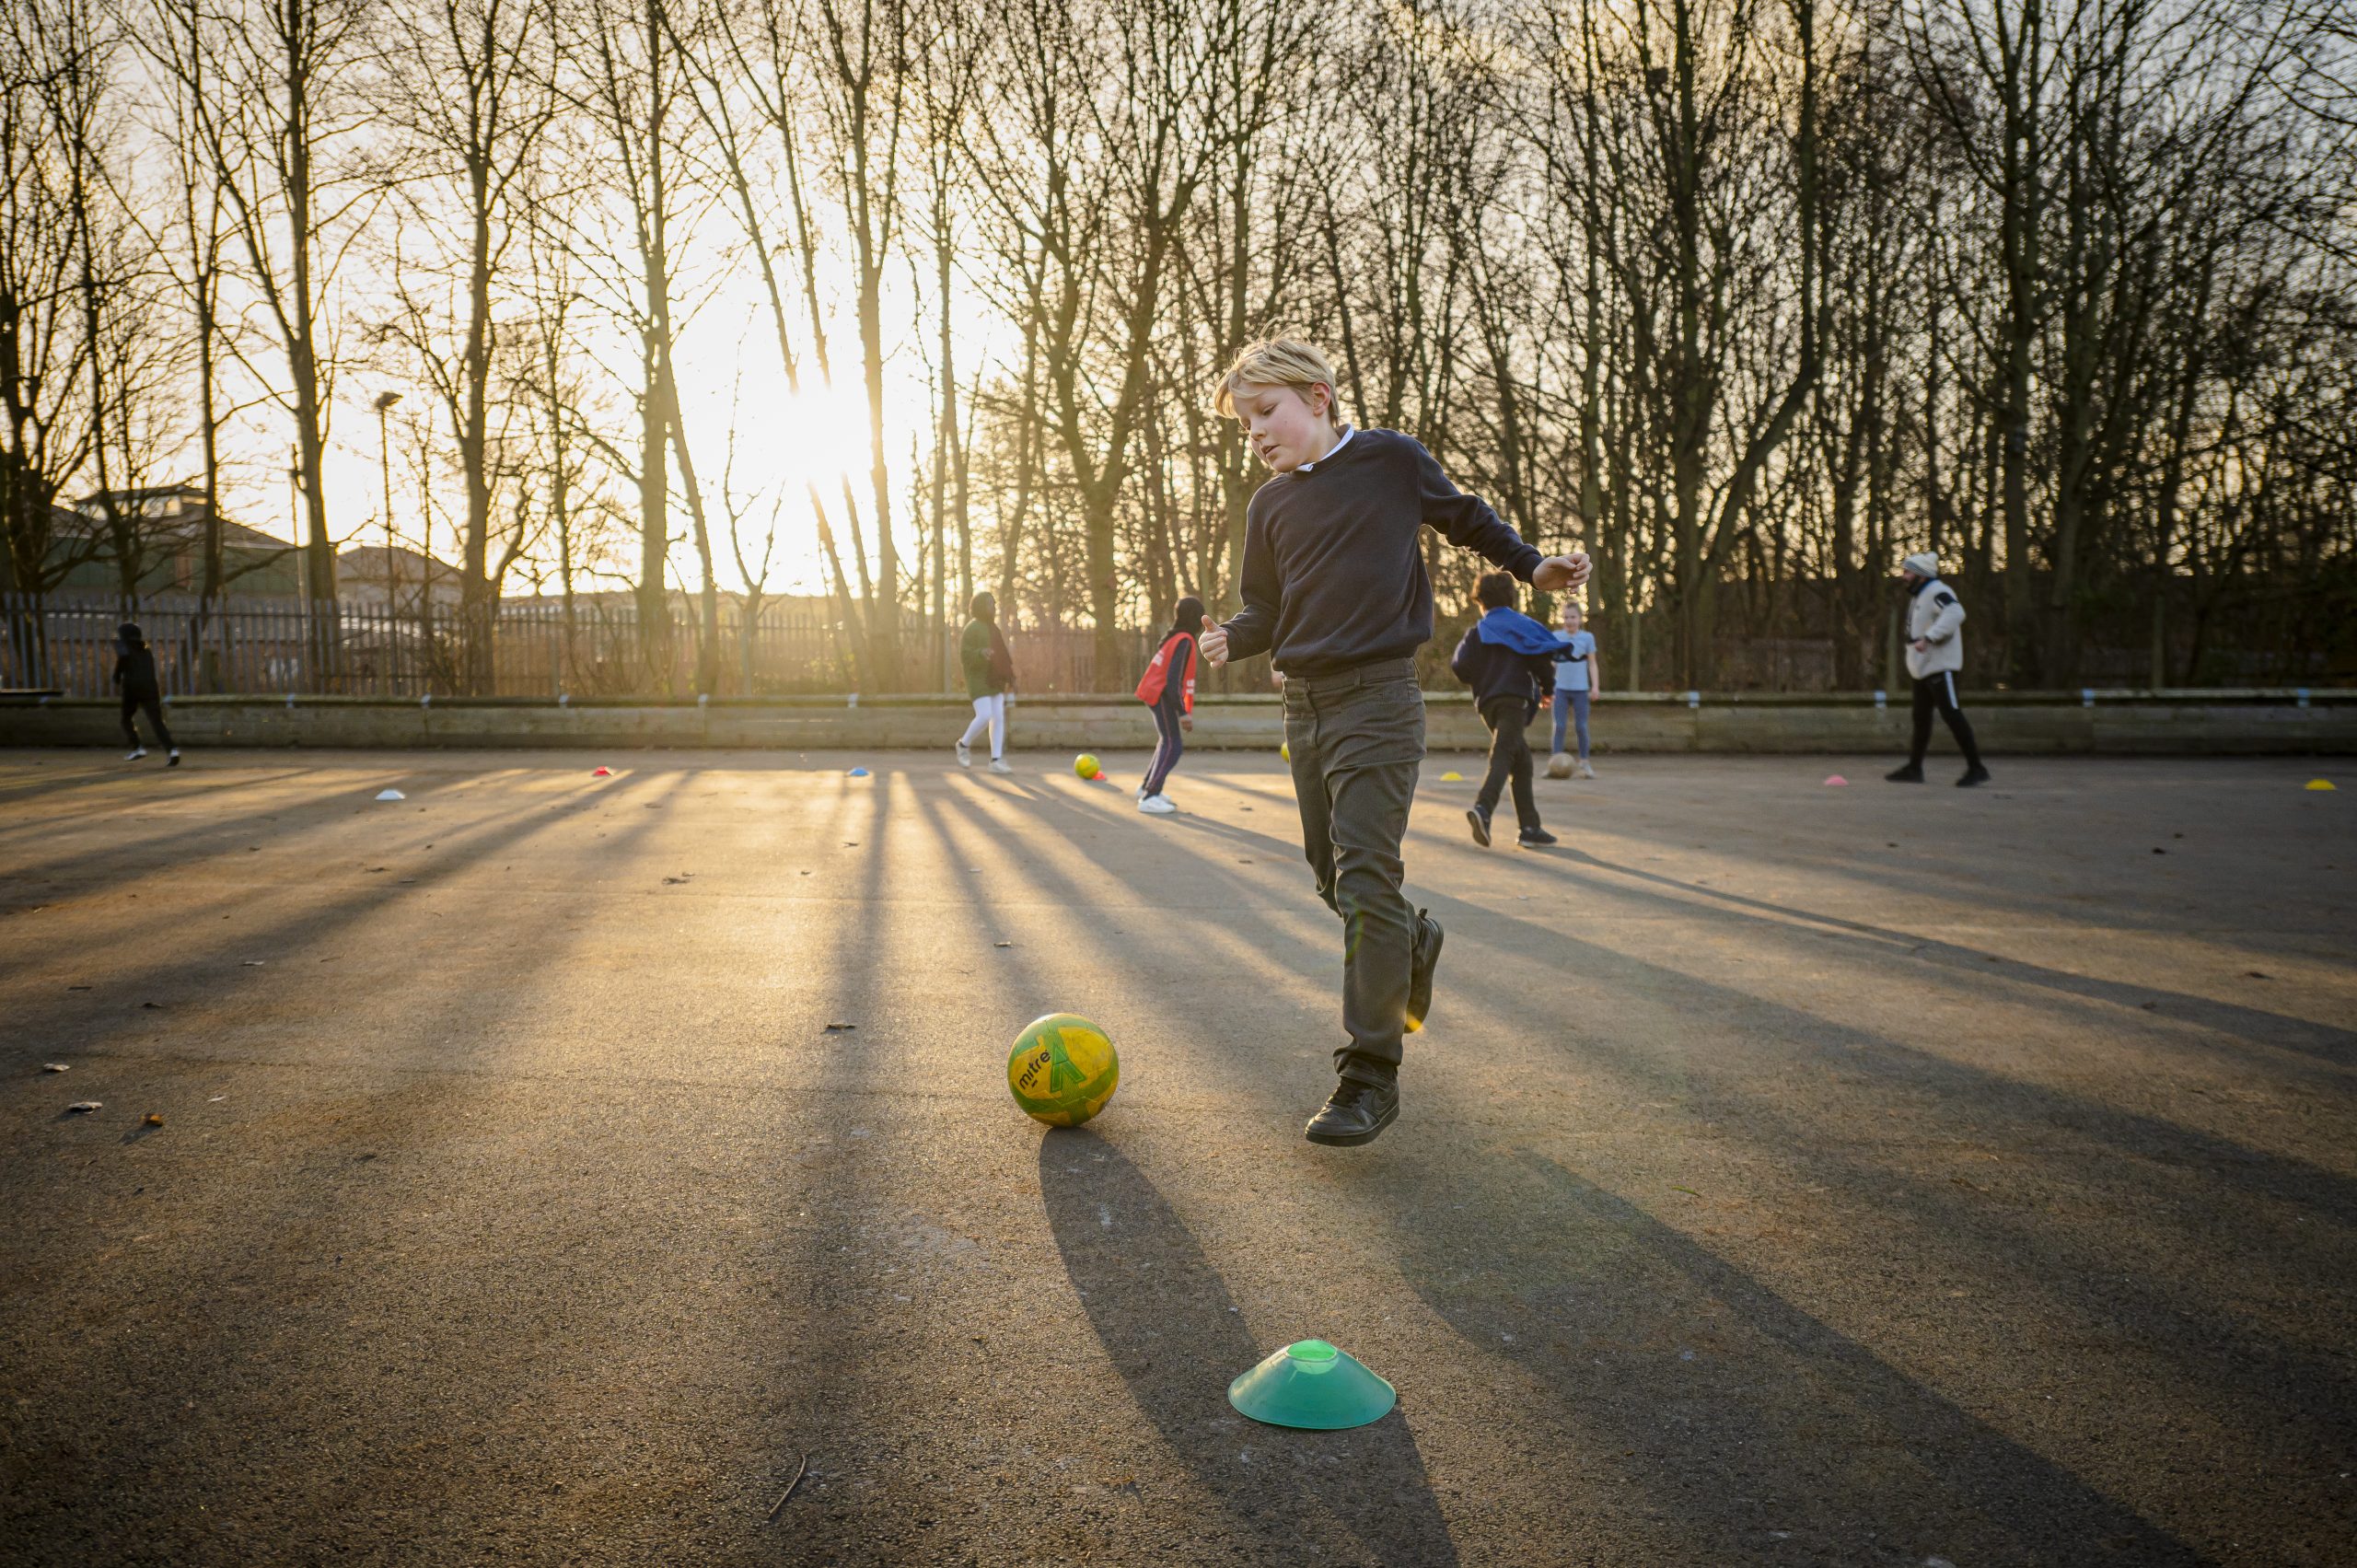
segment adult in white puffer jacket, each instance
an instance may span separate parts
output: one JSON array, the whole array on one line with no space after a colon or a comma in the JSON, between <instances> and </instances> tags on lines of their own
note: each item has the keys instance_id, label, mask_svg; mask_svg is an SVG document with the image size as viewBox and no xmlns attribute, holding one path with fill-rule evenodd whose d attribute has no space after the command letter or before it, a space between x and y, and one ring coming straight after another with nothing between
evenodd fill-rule
<instances>
[{"instance_id":1,"label":"adult in white puffer jacket","mask_svg":"<svg viewBox=\"0 0 2357 1568\"><path fill-rule=\"evenodd\" d=\"M1921 783L1935 712L1944 717L1968 763L1967 772L1956 781L1960 787L1977 786L1991 777L1981 762L1973 731L1959 704L1954 679L1963 664L1961 629L1966 614L1955 593L1939 579L1937 558L1927 552L1906 557L1899 576L1911 598L1909 613L1907 665L1913 682L1912 746L1908 762L1886 776L1892 782Z\"/></svg>"}]
</instances>

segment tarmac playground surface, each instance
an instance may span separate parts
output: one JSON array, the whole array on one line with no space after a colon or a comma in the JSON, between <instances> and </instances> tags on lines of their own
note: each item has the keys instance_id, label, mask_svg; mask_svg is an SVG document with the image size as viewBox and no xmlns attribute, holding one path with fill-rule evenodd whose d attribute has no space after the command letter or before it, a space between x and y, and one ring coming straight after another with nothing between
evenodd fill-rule
<instances>
[{"instance_id":1,"label":"tarmac playground surface","mask_svg":"<svg viewBox=\"0 0 2357 1568\"><path fill-rule=\"evenodd\" d=\"M2357 775L2316 761L1995 760L1991 789L1885 785L1889 759L1602 757L1598 781L1539 784L1556 851L1478 850L1462 823L1478 759L1430 759L1406 852L1411 893L1448 931L1431 1027L1409 1040L1401 1121L1366 1149L1318 1150L1298 1130L1331 1086L1341 941L1301 863L1289 781L1273 755L1190 755L1166 820L1132 809L1140 754L1109 755L1109 785L1020 751L1012 778L961 772L939 754L193 752L177 772L96 750L0 753L0 1562L850 1563L2343 1564L2357 1559ZM1277 1346L1328 1338L1399 1387L1392 1415L1337 1434L1256 1426L1227 1407L1227 1382ZM1118 1043L1122 1086L1097 1122L1050 1132L1013 1109L1003 1064L1024 1022L1080 1011Z\"/></svg>"}]
</instances>

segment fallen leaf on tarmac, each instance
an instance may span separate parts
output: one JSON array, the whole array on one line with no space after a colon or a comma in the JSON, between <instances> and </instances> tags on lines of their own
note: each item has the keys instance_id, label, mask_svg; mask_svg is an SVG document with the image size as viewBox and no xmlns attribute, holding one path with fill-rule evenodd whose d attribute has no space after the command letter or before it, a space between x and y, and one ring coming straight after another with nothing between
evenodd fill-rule
<instances>
[{"instance_id":1,"label":"fallen leaf on tarmac","mask_svg":"<svg viewBox=\"0 0 2357 1568\"><path fill-rule=\"evenodd\" d=\"M43 1071L47 1073L63 1073L70 1070L70 1064L64 1063L52 1063L43 1064Z\"/></svg>"},{"instance_id":2,"label":"fallen leaf on tarmac","mask_svg":"<svg viewBox=\"0 0 2357 1568\"><path fill-rule=\"evenodd\" d=\"M226 1099L226 1095L216 1095L209 1098L207 1103L217 1103Z\"/></svg>"},{"instance_id":3,"label":"fallen leaf on tarmac","mask_svg":"<svg viewBox=\"0 0 2357 1568\"><path fill-rule=\"evenodd\" d=\"M384 866L378 866L366 868L367 874L377 874L381 873L388 868Z\"/></svg>"},{"instance_id":4,"label":"fallen leaf on tarmac","mask_svg":"<svg viewBox=\"0 0 2357 1568\"><path fill-rule=\"evenodd\" d=\"M1673 1185L1670 1190L1699 1197L1702 1195L1689 1188Z\"/></svg>"},{"instance_id":5,"label":"fallen leaf on tarmac","mask_svg":"<svg viewBox=\"0 0 2357 1568\"><path fill-rule=\"evenodd\" d=\"M162 1010L162 1005L150 1001L143 1003L143 1009L155 1010Z\"/></svg>"},{"instance_id":6,"label":"fallen leaf on tarmac","mask_svg":"<svg viewBox=\"0 0 2357 1568\"><path fill-rule=\"evenodd\" d=\"M242 967L264 967L265 961L261 960L245 960Z\"/></svg>"},{"instance_id":7,"label":"fallen leaf on tarmac","mask_svg":"<svg viewBox=\"0 0 2357 1568\"><path fill-rule=\"evenodd\" d=\"M159 1127L165 1124L165 1120L160 1114L149 1113L144 1118L144 1124L152 1127Z\"/></svg>"},{"instance_id":8,"label":"fallen leaf on tarmac","mask_svg":"<svg viewBox=\"0 0 2357 1568\"><path fill-rule=\"evenodd\" d=\"M846 1022L829 1022L824 1027L824 1032L835 1032L853 1030L857 1028L856 1024Z\"/></svg>"},{"instance_id":9,"label":"fallen leaf on tarmac","mask_svg":"<svg viewBox=\"0 0 2357 1568\"><path fill-rule=\"evenodd\" d=\"M1010 948L1015 945L1009 941L999 941L993 945L999 948Z\"/></svg>"},{"instance_id":10,"label":"fallen leaf on tarmac","mask_svg":"<svg viewBox=\"0 0 2357 1568\"><path fill-rule=\"evenodd\" d=\"M2247 978L2262 979L2267 979L2270 977L2263 971L2254 970L2246 971Z\"/></svg>"},{"instance_id":11,"label":"fallen leaf on tarmac","mask_svg":"<svg viewBox=\"0 0 2357 1568\"><path fill-rule=\"evenodd\" d=\"M91 1113L102 1109L102 1102L93 1100L72 1103L66 1108L67 1113Z\"/></svg>"},{"instance_id":12,"label":"fallen leaf on tarmac","mask_svg":"<svg viewBox=\"0 0 2357 1568\"><path fill-rule=\"evenodd\" d=\"M668 876L663 878L664 885L673 885L683 884L691 880L692 874L683 873L677 876Z\"/></svg>"},{"instance_id":13,"label":"fallen leaf on tarmac","mask_svg":"<svg viewBox=\"0 0 2357 1568\"><path fill-rule=\"evenodd\" d=\"M70 985L66 988L70 991L87 992L93 988L88 985Z\"/></svg>"}]
</instances>

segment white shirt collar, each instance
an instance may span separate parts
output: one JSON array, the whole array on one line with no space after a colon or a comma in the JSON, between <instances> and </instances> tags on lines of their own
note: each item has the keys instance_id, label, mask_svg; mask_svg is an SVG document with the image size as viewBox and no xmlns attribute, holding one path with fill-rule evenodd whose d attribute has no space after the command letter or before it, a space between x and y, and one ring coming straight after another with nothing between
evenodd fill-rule
<instances>
[{"instance_id":1,"label":"white shirt collar","mask_svg":"<svg viewBox=\"0 0 2357 1568\"><path fill-rule=\"evenodd\" d=\"M1347 424L1342 428L1338 439L1332 447L1314 462L1306 462L1299 464L1295 471L1306 473L1313 470L1318 464L1328 461L1346 445L1354 434L1354 428Z\"/></svg>"}]
</instances>

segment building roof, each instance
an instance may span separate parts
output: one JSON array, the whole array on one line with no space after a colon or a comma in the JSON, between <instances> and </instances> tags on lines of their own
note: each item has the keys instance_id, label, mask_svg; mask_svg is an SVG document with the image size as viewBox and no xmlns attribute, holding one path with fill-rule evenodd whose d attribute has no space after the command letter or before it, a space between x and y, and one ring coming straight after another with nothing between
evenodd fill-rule
<instances>
[{"instance_id":1,"label":"building roof","mask_svg":"<svg viewBox=\"0 0 2357 1568\"><path fill-rule=\"evenodd\" d=\"M459 582L461 571L457 565L401 545L376 545L352 546L339 552L336 558L339 575L367 582L384 581L395 574L405 582L427 580Z\"/></svg>"},{"instance_id":2,"label":"building roof","mask_svg":"<svg viewBox=\"0 0 2357 1568\"><path fill-rule=\"evenodd\" d=\"M203 542L203 488L192 483L122 489L111 493L115 505L138 513L138 528L148 540L192 547ZM60 510L59 526L87 536L99 534L106 527L109 493L99 492L75 499L70 511ZM223 514L220 519L224 548L265 552L293 550L299 547L285 540L249 527Z\"/></svg>"}]
</instances>

